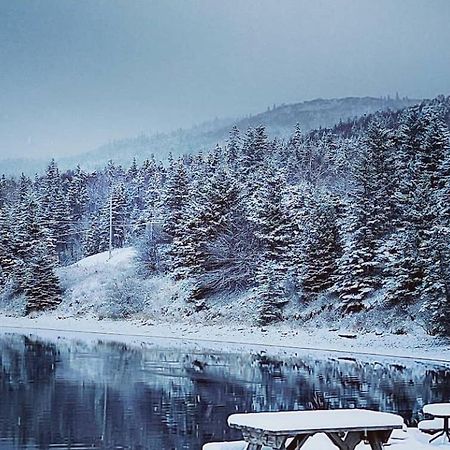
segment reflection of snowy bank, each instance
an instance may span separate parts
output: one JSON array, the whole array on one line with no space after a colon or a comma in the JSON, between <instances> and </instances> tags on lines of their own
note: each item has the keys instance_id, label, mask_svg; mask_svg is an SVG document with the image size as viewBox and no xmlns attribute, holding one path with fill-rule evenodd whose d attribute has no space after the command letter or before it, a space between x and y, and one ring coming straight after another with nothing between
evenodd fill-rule
<instances>
[{"instance_id":1,"label":"reflection of snowy bank","mask_svg":"<svg viewBox=\"0 0 450 450\"><path fill-rule=\"evenodd\" d=\"M100 339L127 342L158 342L166 346L191 347L202 349L254 352L264 351L269 354L294 354L301 350L319 350L336 354L336 356L352 358L354 353L369 357L383 356L397 358L408 358L416 360L425 360L443 363L450 363L450 346L446 343L429 336L399 335L368 333L357 335L353 340L340 336L341 332L331 330L308 328L295 328L286 324L264 328L245 326L239 324L217 325L196 324L178 321L174 322L163 321L150 324L131 320L99 320L95 317L62 317L60 311L56 311L51 314L31 318L0 316L0 330L24 330L24 332L35 332L50 337L66 336L79 337L84 340L91 339Z\"/></svg>"},{"instance_id":2,"label":"reflection of snowy bank","mask_svg":"<svg viewBox=\"0 0 450 450\"><path fill-rule=\"evenodd\" d=\"M69 434L78 440L73 442L96 442L95 437L106 434L110 448L127 445L133 449L148 442L156 442L154 448L200 448L203 443L213 440L231 440L239 437L235 430L226 429L226 417L235 412L349 408L359 407L401 414L409 424L417 424L423 404L447 400L450 373L447 368L436 364L386 358L339 358L331 353L312 351L272 355L262 352L237 351L211 350L195 343L175 340L129 337L127 342L99 334L24 331L0 333L0 360L2 364L2 377L0 381L0 423L10 424L6 438L13 439L20 431L13 427L19 415L29 440L55 433L41 444L60 442ZM23 410L34 412L25 417Z\"/></svg>"},{"instance_id":3,"label":"reflection of snowy bank","mask_svg":"<svg viewBox=\"0 0 450 450\"><path fill-rule=\"evenodd\" d=\"M27 370L29 356L36 357L37 366L42 363L46 373L51 372L54 379L76 384L80 381L91 384L105 383L119 393L127 386L137 385L162 392L171 397L175 391L178 396L191 396L200 392L204 401L213 406L220 398L224 404L237 399L239 407L243 407L241 400L245 398L245 407L247 411L359 407L399 413L411 424L421 418L423 404L446 400L450 381L450 370L446 366L431 362L369 357L343 358L331 353L316 351L299 351L285 354L269 355L262 350L258 352L213 350L191 343L173 346L167 340L133 339L126 343L94 334L78 334L70 337L63 334L48 336L46 332L37 331L27 335L0 333L0 356L4 371L23 374L18 378L28 380Z\"/></svg>"}]
</instances>

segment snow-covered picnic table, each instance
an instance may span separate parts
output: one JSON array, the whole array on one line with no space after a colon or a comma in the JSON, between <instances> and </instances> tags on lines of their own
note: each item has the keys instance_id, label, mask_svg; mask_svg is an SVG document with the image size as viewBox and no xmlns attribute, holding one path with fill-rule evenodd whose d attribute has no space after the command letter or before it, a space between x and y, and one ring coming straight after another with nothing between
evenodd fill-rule
<instances>
[{"instance_id":1,"label":"snow-covered picnic table","mask_svg":"<svg viewBox=\"0 0 450 450\"><path fill-rule=\"evenodd\" d=\"M446 436L450 442L450 431L449 427L450 411L450 403L437 403L433 404L428 404L423 407L423 412L437 418L443 419L442 427L439 428L441 432L431 439L430 442L432 442L441 436L446 435ZM428 422L427 420L422 423Z\"/></svg>"},{"instance_id":2,"label":"snow-covered picnic table","mask_svg":"<svg viewBox=\"0 0 450 450\"><path fill-rule=\"evenodd\" d=\"M373 450L382 450L382 444L387 442L393 430L403 428L403 418L393 414L360 409L341 409L335 410L298 411L236 414L232 415L228 418L229 426L241 430L245 441L248 442L248 450L261 450L262 445L276 449L298 450L304 445L308 438L317 433L325 433L333 444L341 450L353 450L362 440L367 440Z\"/></svg>"}]
</instances>

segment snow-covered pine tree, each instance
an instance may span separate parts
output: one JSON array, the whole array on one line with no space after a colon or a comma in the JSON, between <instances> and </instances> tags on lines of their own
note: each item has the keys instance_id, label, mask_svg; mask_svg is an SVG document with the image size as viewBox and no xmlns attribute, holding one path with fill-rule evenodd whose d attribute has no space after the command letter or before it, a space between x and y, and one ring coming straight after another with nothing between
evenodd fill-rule
<instances>
[{"instance_id":1,"label":"snow-covered pine tree","mask_svg":"<svg viewBox=\"0 0 450 450\"><path fill-rule=\"evenodd\" d=\"M369 124L367 132L363 142L365 149L363 158L367 160L363 161L362 173L357 170L356 177L364 187L366 197L373 203L373 216L370 224L376 239L380 239L385 233L392 231L392 225L394 210L394 196L395 188L393 180L394 175L393 164L393 139L391 131L378 121L374 121Z\"/></svg>"},{"instance_id":2,"label":"snow-covered pine tree","mask_svg":"<svg viewBox=\"0 0 450 450\"><path fill-rule=\"evenodd\" d=\"M213 177L204 179L204 184L195 203L190 209L190 214L187 226L189 231L186 241L189 245L189 252L185 253L185 265L190 268L190 274L196 276L198 280L197 286L193 293L195 299L200 300L212 292L239 290L246 281L247 268L242 266L246 245L242 242L247 230L244 221L239 188L229 172L225 169L217 169Z\"/></svg>"},{"instance_id":3,"label":"snow-covered pine tree","mask_svg":"<svg viewBox=\"0 0 450 450\"><path fill-rule=\"evenodd\" d=\"M296 183L300 181L301 172L303 168L304 153L305 149L304 137L299 123L297 123L293 134L286 144L280 146L280 159L279 164L285 167L287 180L292 183Z\"/></svg>"},{"instance_id":4,"label":"snow-covered pine tree","mask_svg":"<svg viewBox=\"0 0 450 450\"><path fill-rule=\"evenodd\" d=\"M421 157L423 168L418 185L424 190L428 200L424 213L428 226L423 232L419 250L423 264L423 278L421 288L422 296L425 302L425 307L432 315L432 332L446 335L450 335L450 248L449 244L450 236L450 134L449 129L436 112L429 110L425 116L425 126L421 149Z\"/></svg>"},{"instance_id":5,"label":"snow-covered pine tree","mask_svg":"<svg viewBox=\"0 0 450 450\"><path fill-rule=\"evenodd\" d=\"M350 202L346 206L341 230L343 254L338 260L338 274L335 289L339 296L344 313L358 312L364 308L363 301L380 286L380 281L376 258L376 242L369 223L373 213L371 205L366 202Z\"/></svg>"},{"instance_id":6,"label":"snow-covered pine tree","mask_svg":"<svg viewBox=\"0 0 450 450\"><path fill-rule=\"evenodd\" d=\"M28 314L34 311L40 311L55 308L62 300L60 287L58 278L54 272L54 260L49 253L47 242L49 242L48 235L48 230L42 229L37 241L27 262L26 281L24 289L27 299L26 313Z\"/></svg>"},{"instance_id":7,"label":"snow-covered pine tree","mask_svg":"<svg viewBox=\"0 0 450 450\"><path fill-rule=\"evenodd\" d=\"M54 268L57 261L54 256L54 242L50 230L40 224L39 202L35 194L29 193L23 199L18 209L14 226L14 243L18 261L16 265L14 276L18 283L20 289L25 292L27 299L26 312L39 311L57 306L61 300L59 281L54 272Z\"/></svg>"},{"instance_id":8,"label":"snow-covered pine tree","mask_svg":"<svg viewBox=\"0 0 450 450\"><path fill-rule=\"evenodd\" d=\"M392 166L393 152L393 143L390 132L378 121L373 121L369 126L363 143L363 147L354 167L353 174L356 183L356 187L349 197L343 224L343 255L339 260L338 269L339 275L336 286L345 312L354 312L363 309L363 301L382 285L382 269L386 262L386 257L383 239L385 235L393 229L393 209L394 187L392 182L393 172Z\"/></svg>"},{"instance_id":9,"label":"snow-covered pine tree","mask_svg":"<svg viewBox=\"0 0 450 450\"><path fill-rule=\"evenodd\" d=\"M67 191L67 202L70 220L75 223L81 221L85 215L89 199L87 188L87 174L83 171L79 165L78 165L69 180Z\"/></svg>"},{"instance_id":10,"label":"snow-covered pine tree","mask_svg":"<svg viewBox=\"0 0 450 450\"><path fill-rule=\"evenodd\" d=\"M183 259L184 247L184 240L186 236L186 226L188 218L188 199L194 197L183 161L179 159L168 167L167 182L165 183L163 196L164 200L163 221L163 231L167 235L170 242L170 249L168 253L170 258L170 267L175 278L179 278L185 275L179 271L184 267Z\"/></svg>"},{"instance_id":11,"label":"snow-covered pine tree","mask_svg":"<svg viewBox=\"0 0 450 450\"><path fill-rule=\"evenodd\" d=\"M83 235L87 226L87 217L89 204L88 183L88 175L78 165L74 171L69 173L66 182L67 186L66 201L69 214L67 219L70 227L70 234L67 238L71 260L79 260L83 255Z\"/></svg>"},{"instance_id":12,"label":"snow-covered pine tree","mask_svg":"<svg viewBox=\"0 0 450 450\"><path fill-rule=\"evenodd\" d=\"M240 156L242 142L241 141L240 132L237 126L235 124L229 134L228 140L225 147L225 162L231 171L236 171L238 163Z\"/></svg>"},{"instance_id":13,"label":"snow-covered pine tree","mask_svg":"<svg viewBox=\"0 0 450 450\"><path fill-rule=\"evenodd\" d=\"M3 208L6 203L7 199L8 187L8 182L5 175L3 174L0 178L0 209Z\"/></svg>"},{"instance_id":14,"label":"snow-covered pine tree","mask_svg":"<svg viewBox=\"0 0 450 450\"><path fill-rule=\"evenodd\" d=\"M255 295L259 302L260 306L259 320L262 325L281 318L282 308L288 301L285 289L288 273L289 262L286 257L291 241L289 218L283 199L285 181L279 172L275 173L270 167L266 167L261 172L257 181L259 186L253 197L249 210L249 220L253 223L255 234L259 244L259 260L255 278L257 286L255 290Z\"/></svg>"},{"instance_id":15,"label":"snow-covered pine tree","mask_svg":"<svg viewBox=\"0 0 450 450\"><path fill-rule=\"evenodd\" d=\"M0 287L2 287L6 281L12 274L14 270L15 260L13 253L13 248L12 244L13 240L11 217L9 208L5 204L0 210L0 270L1 272Z\"/></svg>"},{"instance_id":16,"label":"snow-covered pine tree","mask_svg":"<svg viewBox=\"0 0 450 450\"><path fill-rule=\"evenodd\" d=\"M20 204L29 193L32 187L32 183L30 178L26 176L22 173L19 178L19 180L15 197L16 204Z\"/></svg>"},{"instance_id":17,"label":"snow-covered pine tree","mask_svg":"<svg viewBox=\"0 0 450 450\"><path fill-rule=\"evenodd\" d=\"M255 171L258 171L269 152L270 145L264 126L259 126L254 129L249 128L244 138L241 153L239 164L242 178L250 182L255 176Z\"/></svg>"},{"instance_id":18,"label":"snow-covered pine tree","mask_svg":"<svg viewBox=\"0 0 450 450\"><path fill-rule=\"evenodd\" d=\"M131 166L126 172L126 185L129 213L132 226L133 228L139 221L144 207L146 188L146 179L149 175L147 171L143 171L137 166L136 159L134 158Z\"/></svg>"},{"instance_id":19,"label":"snow-covered pine tree","mask_svg":"<svg viewBox=\"0 0 450 450\"><path fill-rule=\"evenodd\" d=\"M101 219L97 214L93 214L87 222L87 230L84 234L82 244L82 248L83 256L87 257L101 252L107 249L108 244L105 240L104 233L100 225Z\"/></svg>"},{"instance_id":20,"label":"snow-covered pine tree","mask_svg":"<svg viewBox=\"0 0 450 450\"><path fill-rule=\"evenodd\" d=\"M58 168L56 163L53 159L47 168L44 178L41 181L40 196L39 200L40 208L40 219L42 223L49 231L49 237L54 241L55 254L59 259L60 262L64 262L68 257L67 252L71 234L70 212L66 202L66 198Z\"/></svg>"},{"instance_id":21,"label":"snow-covered pine tree","mask_svg":"<svg viewBox=\"0 0 450 450\"><path fill-rule=\"evenodd\" d=\"M115 161L109 160L104 170L104 173L107 179L109 186L111 186L123 180L125 176L124 170L123 170L122 166L118 165L117 165L113 162Z\"/></svg>"},{"instance_id":22,"label":"snow-covered pine tree","mask_svg":"<svg viewBox=\"0 0 450 450\"><path fill-rule=\"evenodd\" d=\"M419 107L413 107L404 112L400 118L399 126L394 139L394 157L392 164L394 171L392 175L394 189L393 194L392 231L386 238L383 248L384 273L386 292L386 298L393 304L407 305L417 300L420 296L419 289L423 276L423 265L419 253L420 237L423 226L421 197L418 193L417 183L419 176L419 154L423 133L423 124Z\"/></svg>"},{"instance_id":23,"label":"snow-covered pine tree","mask_svg":"<svg viewBox=\"0 0 450 450\"><path fill-rule=\"evenodd\" d=\"M302 260L303 264L301 278L301 284L304 295L309 300L319 293L323 293L333 286L336 281L337 273L337 261L341 254L338 224L339 204L339 199L328 192L318 192L310 196L307 203L307 231L306 236L303 236L303 243L302 248L303 256Z\"/></svg>"},{"instance_id":24,"label":"snow-covered pine tree","mask_svg":"<svg viewBox=\"0 0 450 450\"><path fill-rule=\"evenodd\" d=\"M290 245L285 257L289 260L289 268L288 275L295 290L300 293L302 282L302 277L305 264L304 257L306 253L305 248L305 242L309 232L309 224L308 220L310 211L309 206L310 187L302 183L303 184L286 185L285 202L285 208L288 218L290 241Z\"/></svg>"}]
</instances>

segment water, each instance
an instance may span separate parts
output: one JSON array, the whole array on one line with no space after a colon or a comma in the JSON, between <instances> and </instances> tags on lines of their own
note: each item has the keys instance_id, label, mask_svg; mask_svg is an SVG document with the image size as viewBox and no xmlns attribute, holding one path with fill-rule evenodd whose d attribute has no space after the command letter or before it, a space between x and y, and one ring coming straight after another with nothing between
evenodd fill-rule
<instances>
[{"instance_id":1,"label":"water","mask_svg":"<svg viewBox=\"0 0 450 450\"><path fill-rule=\"evenodd\" d=\"M411 424L417 423L423 404L450 400L450 370L442 365L404 360L369 361L341 359L319 352L271 358L263 354L227 353L210 353L180 348L169 348L156 343L125 344L98 340L48 339L18 334L0 334L0 450L31 449L123 449L200 449L202 444L208 441L239 438L239 433L228 428L225 423L228 415L235 412L327 408L360 407L399 413Z\"/></svg>"}]
</instances>

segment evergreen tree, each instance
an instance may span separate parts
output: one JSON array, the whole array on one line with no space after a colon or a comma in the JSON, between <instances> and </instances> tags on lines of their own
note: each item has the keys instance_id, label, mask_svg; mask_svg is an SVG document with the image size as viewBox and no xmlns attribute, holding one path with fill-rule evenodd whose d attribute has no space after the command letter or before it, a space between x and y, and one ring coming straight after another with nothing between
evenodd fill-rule
<instances>
[{"instance_id":1,"label":"evergreen tree","mask_svg":"<svg viewBox=\"0 0 450 450\"><path fill-rule=\"evenodd\" d=\"M372 294L380 285L378 266L376 260L376 253L375 242L372 230L369 224L372 216L372 211L366 203L355 204L347 206L344 218L342 243L343 253L338 262L338 274L335 288L341 300L341 304L342 308L345 313L357 312L364 308L364 300Z\"/></svg>"},{"instance_id":2,"label":"evergreen tree","mask_svg":"<svg viewBox=\"0 0 450 450\"><path fill-rule=\"evenodd\" d=\"M315 295L326 291L333 286L336 280L337 272L337 261L340 255L340 249L338 223L338 200L329 194L325 192L313 196L308 203L307 233L304 237L303 250L304 255L303 260L303 267L301 284L306 298L311 298Z\"/></svg>"},{"instance_id":3,"label":"evergreen tree","mask_svg":"<svg viewBox=\"0 0 450 450\"><path fill-rule=\"evenodd\" d=\"M427 123L422 144L422 159L424 167L421 183L424 189L428 188L428 202L425 213L429 226L423 233L423 237L420 248L420 253L423 260L423 279L421 289L427 310L431 312L433 325L431 329L433 332L445 335L450 335L450 248L449 244L450 234L450 134L448 128L437 115L428 113L426 117Z\"/></svg>"},{"instance_id":4,"label":"evergreen tree","mask_svg":"<svg viewBox=\"0 0 450 450\"><path fill-rule=\"evenodd\" d=\"M94 215L88 222L88 228L84 235L83 244L83 256L90 256L101 252L107 249L108 244L105 240L105 235L100 225L100 218Z\"/></svg>"},{"instance_id":5,"label":"evergreen tree","mask_svg":"<svg viewBox=\"0 0 450 450\"><path fill-rule=\"evenodd\" d=\"M402 115L397 133L394 152L395 158L392 164L394 171L393 175L394 191L393 229L384 246L385 275L386 297L392 304L406 305L420 298L419 289L423 276L423 264L419 252L421 231L424 225L422 216L423 198L419 194L417 185L419 177L418 172L420 167L419 152L423 134L423 123L420 116L420 109L415 107L408 110Z\"/></svg>"},{"instance_id":6,"label":"evergreen tree","mask_svg":"<svg viewBox=\"0 0 450 450\"><path fill-rule=\"evenodd\" d=\"M58 277L54 274L54 261L49 253L44 229L33 249L33 250L28 262L27 267L24 290L27 298L26 314L30 313L34 311L40 311L55 308L62 300Z\"/></svg>"},{"instance_id":7,"label":"evergreen tree","mask_svg":"<svg viewBox=\"0 0 450 450\"><path fill-rule=\"evenodd\" d=\"M241 142L240 131L235 124L230 132L226 147L225 148L225 160L228 167L233 171L237 169L239 157L240 157L241 146Z\"/></svg>"},{"instance_id":8,"label":"evergreen tree","mask_svg":"<svg viewBox=\"0 0 450 450\"><path fill-rule=\"evenodd\" d=\"M13 255L13 248L12 243L14 238L9 210L8 210L4 204L0 211L0 269L2 276L0 282L0 287L2 287L8 278L13 272L15 264L15 259Z\"/></svg>"},{"instance_id":9,"label":"evergreen tree","mask_svg":"<svg viewBox=\"0 0 450 450\"><path fill-rule=\"evenodd\" d=\"M19 207L14 227L15 243L15 253L19 261L16 265L14 276L21 290L25 292L27 299L26 313L56 307L61 301L61 293L59 285L59 281L54 272L56 261L54 254L54 242L49 229L40 225L39 201L34 194L30 193L24 197Z\"/></svg>"},{"instance_id":10,"label":"evergreen tree","mask_svg":"<svg viewBox=\"0 0 450 450\"><path fill-rule=\"evenodd\" d=\"M42 223L49 231L50 239L54 241L55 255L59 256L61 262L66 257L65 252L67 251L71 233L70 213L66 201L66 197L62 185L61 179L58 168L53 159L47 168L46 173L42 181L39 203L40 205L40 219Z\"/></svg>"},{"instance_id":11,"label":"evergreen tree","mask_svg":"<svg viewBox=\"0 0 450 450\"><path fill-rule=\"evenodd\" d=\"M269 151L270 145L265 130L264 126L258 126L257 128L248 130L244 139L241 154L240 167L242 172L241 176L253 178L256 169L257 170L260 168Z\"/></svg>"},{"instance_id":12,"label":"evergreen tree","mask_svg":"<svg viewBox=\"0 0 450 450\"><path fill-rule=\"evenodd\" d=\"M253 224L260 248L260 259L255 275L257 286L255 294L260 303L260 323L265 324L280 319L282 306L288 302L285 287L289 262L286 259L286 251L289 247L290 243L289 223L288 216L283 200L282 188L285 182L280 175L272 173L271 168L266 168L259 179L260 186L254 196L249 218Z\"/></svg>"},{"instance_id":13,"label":"evergreen tree","mask_svg":"<svg viewBox=\"0 0 450 450\"><path fill-rule=\"evenodd\" d=\"M345 312L354 312L363 309L363 301L382 285L382 268L385 257L382 242L382 238L389 229L392 218L392 199L394 194L390 179L390 171L388 167L391 156L391 145L388 131L377 122L373 122L369 127L364 147L354 169L354 175L357 185L352 195L344 217L343 230L343 253L338 263L338 277L336 287Z\"/></svg>"},{"instance_id":14,"label":"evergreen tree","mask_svg":"<svg viewBox=\"0 0 450 450\"><path fill-rule=\"evenodd\" d=\"M175 277L178 278L184 276L177 271L183 267L183 238L185 234L188 215L187 213L188 201L190 193L190 184L183 161L179 160L169 168L168 179L165 186L164 199L165 209L163 213L163 230L167 235L171 243L169 254L171 260L170 265Z\"/></svg>"},{"instance_id":15,"label":"evergreen tree","mask_svg":"<svg viewBox=\"0 0 450 450\"><path fill-rule=\"evenodd\" d=\"M87 211L87 206L89 201L89 197L87 187L87 175L78 165L69 182L67 193L67 203L69 211L69 217L72 222L78 222L84 217Z\"/></svg>"},{"instance_id":16,"label":"evergreen tree","mask_svg":"<svg viewBox=\"0 0 450 450\"><path fill-rule=\"evenodd\" d=\"M186 225L186 232L183 237L183 265L190 276L197 276L199 282L193 294L194 299L202 299L206 293L228 289L235 289L233 283L241 284L241 275L240 268L235 259L230 259L230 248L237 244L239 233L239 226L243 225L242 214L240 210L240 192L237 185L228 172L223 169L218 169L213 177L204 180L204 184L201 190L197 191L198 198L193 197ZM224 280L224 271L228 271L228 280ZM225 241L227 250L223 253ZM220 246L222 251L216 251ZM230 239L232 235L235 239Z\"/></svg>"}]
</instances>

